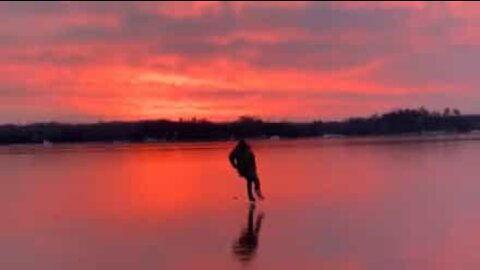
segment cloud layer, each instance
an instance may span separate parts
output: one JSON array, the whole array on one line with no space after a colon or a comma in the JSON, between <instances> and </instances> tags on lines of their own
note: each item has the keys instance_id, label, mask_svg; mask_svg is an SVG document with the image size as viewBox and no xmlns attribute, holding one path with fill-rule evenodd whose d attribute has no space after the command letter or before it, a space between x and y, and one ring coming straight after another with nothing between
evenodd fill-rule
<instances>
[{"instance_id":1,"label":"cloud layer","mask_svg":"<svg viewBox=\"0 0 480 270\"><path fill-rule=\"evenodd\" d=\"M0 2L0 122L65 121L89 121L123 119L206 117L215 120L233 119L242 114L250 114L270 119L302 120L323 118L328 119L371 114L394 108L424 106L431 108L456 107L471 113L480 111L480 80L476 73L480 66L480 19L479 4L467 2L208 2Z\"/></svg>"}]
</instances>

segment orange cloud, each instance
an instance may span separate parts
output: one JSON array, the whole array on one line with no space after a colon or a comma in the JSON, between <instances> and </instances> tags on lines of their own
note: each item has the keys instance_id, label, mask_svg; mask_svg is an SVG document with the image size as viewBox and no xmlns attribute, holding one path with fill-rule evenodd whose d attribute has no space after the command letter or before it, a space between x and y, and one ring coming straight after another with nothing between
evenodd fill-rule
<instances>
[{"instance_id":1,"label":"orange cloud","mask_svg":"<svg viewBox=\"0 0 480 270\"><path fill-rule=\"evenodd\" d=\"M355 115L366 115L400 106L458 107L467 112L474 112L480 109L472 100L479 97L475 89L480 86L475 74L480 53L476 46L479 40L475 31L480 20L470 3L382 2L345 2L339 3L317 2L194 2L181 3L167 2L142 3L62 2L19 4L7 1L0 4L0 16L6 20L0 27L0 109L5 117L1 122L58 120L67 121L155 118L205 117L215 120L232 119L243 114L254 114L272 119L293 119L340 118Z\"/></svg>"}]
</instances>

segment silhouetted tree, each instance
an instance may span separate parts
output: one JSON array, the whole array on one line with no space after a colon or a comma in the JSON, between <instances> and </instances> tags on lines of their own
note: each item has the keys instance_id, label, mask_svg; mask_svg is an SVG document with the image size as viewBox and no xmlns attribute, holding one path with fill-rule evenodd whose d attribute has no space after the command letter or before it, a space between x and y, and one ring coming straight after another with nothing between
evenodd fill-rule
<instances>
[{"instance_id":1,"label":"silhouetted tree","mask_svg":"<svg viewBox=\"0 0 480 270\"><path fill-rule=\"evenodd\" d=\"M450 111L451 113L450 107L449 109L448 107L444 109L444 110L443 116L447 116L446 117L450 116Z\"/></svg>"}]
</instances>

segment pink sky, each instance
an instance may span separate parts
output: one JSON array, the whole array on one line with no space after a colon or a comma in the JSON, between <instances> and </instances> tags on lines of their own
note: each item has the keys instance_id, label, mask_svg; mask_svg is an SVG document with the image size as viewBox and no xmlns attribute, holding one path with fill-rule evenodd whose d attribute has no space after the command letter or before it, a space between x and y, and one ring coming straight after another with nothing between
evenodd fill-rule
<instances>
[{"instance_id":1,"label":"pink sky","mask_svg":"<svg viewBox=\"0 0 480 270\"><path fill-rule=\"evenodd\" d=\"M63 121L72 122L168 118L172 119L197 117L215 120L235 119L240 115L253 115L273 120L339 119L350 116L366 116L395 108L424 106L430 109L456 107L465 113L480 113L480 75L480 4L465 2L294 2L195 2L0 2L0 123L22 123L40 121Z\"/></svg>"}]
</instances>

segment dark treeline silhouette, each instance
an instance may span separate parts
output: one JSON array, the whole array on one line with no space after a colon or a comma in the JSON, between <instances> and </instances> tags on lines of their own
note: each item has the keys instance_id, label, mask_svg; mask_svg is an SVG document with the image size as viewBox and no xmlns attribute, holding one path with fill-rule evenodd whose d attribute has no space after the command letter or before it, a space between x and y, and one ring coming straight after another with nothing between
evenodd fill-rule
<instances>
[{"instance_id":1,"label":"dark treeline silhouette","mask_svg":"<svg viewBox=\"0 0 480 270\"><path fill-rule=\"evenodd\" d=\"M403 109L365 118L353 118L342 121L316 121L300 123L288 122L267 122L254 117L242 116L237 121L220 123L194 119L187 121L154 120L148 121L124 122L103 122L92 124L76 124L46 123L26 125L0 125L0 144L29 143L41 143L46 141L56 143L91 142L143 142L166 141L196 141L227 140L238 137L253 138L270 138L274 137L291 138L337 135L350 136L385 135L438 132L468 132L474 129L480 129L480 115L461 115L457 109L446 109L442 112L430 112L423 108L418 109Z\"/></svg>"}]
</instances>

